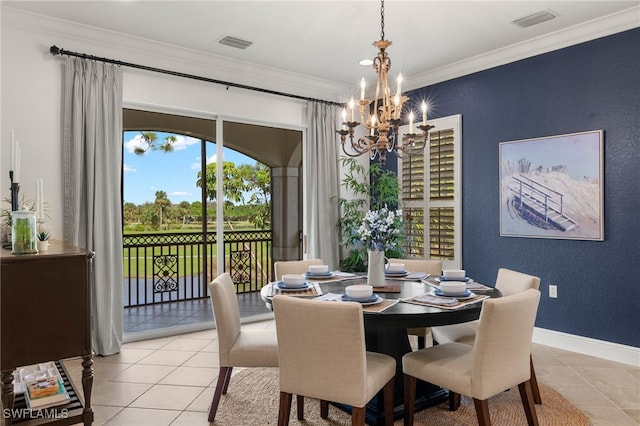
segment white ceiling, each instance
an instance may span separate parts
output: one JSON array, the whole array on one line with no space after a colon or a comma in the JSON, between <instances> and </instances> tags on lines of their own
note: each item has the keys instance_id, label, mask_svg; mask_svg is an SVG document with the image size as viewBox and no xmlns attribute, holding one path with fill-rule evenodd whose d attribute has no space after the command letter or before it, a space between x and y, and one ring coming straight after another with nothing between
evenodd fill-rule
<instances>
[{"instance_id":1,"label":"white ceiling","mask_svg":"<svg viewBox=\"0 0 640 426\"><path fill-rule=\"evenodd\" d=\"M371 0L349 1L142 1L128 0L124 1L3 1L3 6L14 8L222 56L322 79L344 85L357 85L362 75L373 80L373 71L358 64L359 59L374 57L377 52L372 43L380 38L380 2ZM385 5L385 38L394 42L388 50L392 61L392 77L401 71L407 80L478 58L516 48L535 54L541 39L562 38L565 33L605 19L631 13L636 26L640 25L640 0L628 1L417 1L386 0ZM545 9L556 15L555 19L527 28L519 28L511 21ZM244 51L218 44L218 40L227 34L252 41L253 45ZM84 52L98 56L100 52ZM409 82L407 88L416 87Z\"/></svg>"}]
</instances>

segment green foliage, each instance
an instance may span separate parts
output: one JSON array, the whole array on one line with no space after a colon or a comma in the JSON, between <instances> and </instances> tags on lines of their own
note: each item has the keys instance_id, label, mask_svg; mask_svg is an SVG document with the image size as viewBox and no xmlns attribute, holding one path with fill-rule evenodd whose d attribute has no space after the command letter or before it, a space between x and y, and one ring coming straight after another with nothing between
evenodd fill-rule
<instances>
[{"instance_id":1,"label":"green foliage","mask_svg":"<svg viewBox=\"0 0 640 426\"><path fill-rule=\"evenodd\" d=\"M177 141L177 137L174 135L167 136L162 144L159 145L157 139L157 134L154 132L140 132L142 136L142 141L145 147L137 146L134 149L134 153L137 155L144 155L147 151L152 150L157 150L165 152L165 153L173 151L173 144Z\"/></svg>"},{"instance_id":2,"label":"green foliage","mask_svg":"<svg viewBox=\"0 0 640 426\"><path fill-rule=\"evenodd\" d=\"M372 164L368 169L353 158L341 158L342 167L345 170L341 185L353 194L354 199L337 198L341 213L338 225L342 244L348 249L348 256L341 260L341 269L353 272L361 272L366 271L366 263L367 257L366 248L362 243L358 231L363 222L365 216L367 204L371 210L379 210L386 206L395 209L398 205L398 198L400 191L399 183L395 174L387 170L382 169L379 164ZM400 257L397 249L386 250L386 256Z\"/></svg>"},{"instance_id":3,"label":"green foliage","mask_svg":"<svg viewBox=\"0 0 640 426\"><path fill-rule=\"evenodd\" d=\"M44 231L41 231L37 233L36 236L39 241L46 241L50 238L50 234Z\"/></svg>"}]
</instances>

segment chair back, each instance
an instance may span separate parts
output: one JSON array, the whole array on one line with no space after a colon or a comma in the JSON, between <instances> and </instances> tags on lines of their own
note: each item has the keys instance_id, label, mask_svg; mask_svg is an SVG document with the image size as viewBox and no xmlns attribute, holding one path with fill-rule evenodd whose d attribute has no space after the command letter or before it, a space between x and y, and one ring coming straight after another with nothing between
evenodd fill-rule
<instances>
[{"instance_id":1,"label":"chair back","mask_svg":"<svg viewBox=\"0 0 640 426\"><path fill-rule=\"evenodd\" d=\"M321 265L325 263L320 259L309 259L307 260L285 261L278 261L274 263L274 267L275 279L279 281L282 279L282 275L287 274L302 274L308 271L309 265Z\"/></svg>"},{"instance_id":2,"label":"chair back","mask_svg":"<svg viewBox=\"0 0 640 426\"><path fill-rule=\"evenodd\" d=\"M239 308L234 285L230 276L227 272L216 277L209 285L210 295L217 331L219 344L219 358L221 366L230 366L229 361L229 353L240 333L241 327Z\"/></svg>"},{"instance_id":3,"label":"chair back","mask_svg":"<svg viewBox=\"0 0 640 426\"><path fill-rule=\"evenodd\" d=\"M362 308L360 304L347 302L341 303L303 299L287 296L274 296L273 303L278 343L280 382L280 391L300 395L362 407L368 401L363 397L366 393L366 380L367 370Z\"/></svg>"},{"instance_id":4,"label":"chair back","mask_svg":"<svg viewBox=\"0 0 640 426\"><path fill-rule=\"evenodd\" d=\"M530 275L516 271L504 268L500 268L497 275L495 287L500 290L503 296L509 296L514 294L523 292L529 289L534 289L538 290L540 285L540 278L536 276Z\"/></svg>"},{"instance_id":5,"label":"chair back","mask_svg":"<svg viewBox=\"0 0 640 426\"><path fill-rule=\"evenodd\" d=\"M442 260L413 259L409 259L391 258L389 260L390 263L404 263L407 270L411 272L422 272L426 273L430 275L434 275L439 276L442 272Z\"/></svg>"},{"instance_id":6,"label":"chair back","mask_svg":"<svg viewBox=\"0 0 640 426\"><path fill-rule=\"evenodd\" d=\"M541 293L535 289L530 289L523 292L504 297L484 300L476 334L473 352L473 364L471 372L472 394L475 399L486 399L503 391L530 379L530 358L533 329Z\"/></svg>"}]
</instances>

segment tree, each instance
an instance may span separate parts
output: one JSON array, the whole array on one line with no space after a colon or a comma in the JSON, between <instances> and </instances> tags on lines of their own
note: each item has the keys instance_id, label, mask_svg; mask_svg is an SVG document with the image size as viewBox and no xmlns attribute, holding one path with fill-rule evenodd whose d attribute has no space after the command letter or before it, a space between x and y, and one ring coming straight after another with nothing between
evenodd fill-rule
<instances>
[{"instance_id":1,"label":"tree","mask_svg":"<svg viewBox=\"0 0 640 426\"><path fill-rule=\"evenodd\" d=\"M256 228L263 229L267 229L270 227L271 211L271 191L270 168L264 164L258 162L254 165L245 165L241 166L242 173L247 183L248 190L252 192L249 203L257 207L255 214L249 217L249 221L254 224Z\"/></svg>"},{"instance_id":2,"label":"tree","mask_svg":"<svg viewBox=\"0 0 640 426\"><path fill-rule=\"evenodd\" d=\"M144 155L147 151L152 150L157 150L165 152L165 153L173 151L173 144L177 141L177 137L174 135L167 136L162 144L160 145L157 144L157 134L154 132L140 132L142 136L142 141L145 147L137 146L134 149L134 153L137 155Z\"/></svg>"},{"instance_id":3,"label":"tree","mask_svg":"<svg viewBox=\"0 0 640 426\"><path fill-rule=\"evenodd\" d=\"M229 207L235 203L240 203L244 202L244 192L248 190L247 184L243 176L242 170L236 167L233 162L223 162L223 187L225 207ZM206 190L207 198L212 201L216 201L217 189L217 178L216 180L217 167L217 163L209 163L206 168ZM202 172L198 172L198 178L196 185L201 188L202 186Z\"/></svg>"},{"instance_id":4,"label":"tree","mask_svg":"<svg viewBox=\"0 0 640 426\"><path fill-rule=\"evenodd\" d=\"M159 208L159 226L161 227L163 223L164 214L169 206L171 206L171 201L167 197L166 191L156 191L155 195L156 199L155 198L155 203Z\"/></svg>"}]
</instances>

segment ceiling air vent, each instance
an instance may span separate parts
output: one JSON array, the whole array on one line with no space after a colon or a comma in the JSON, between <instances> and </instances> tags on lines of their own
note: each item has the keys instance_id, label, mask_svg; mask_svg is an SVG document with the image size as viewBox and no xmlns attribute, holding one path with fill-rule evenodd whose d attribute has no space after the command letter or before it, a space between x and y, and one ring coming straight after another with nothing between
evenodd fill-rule
<instances>
[{"instance_id":1,"label":"ceiling air vent","mask_svg":"<svg viewBox=\"0 0 640 426\"><path fill-rule=\"evenodd\" d=\"M521 18L513 21L514 24L524 28L538 24L555 18L554 14L547 10L537 12Z\"/></svg>"},{"instance_id":2,"label":"ceiling air vent","mask_svg":"<svg viewBox=\"0 0 640 426\"><path fill-rule=\"evenodd\" d=\"M219 43L228 46L240 49L245 49L251 45L253 44L253 42L231 36L225 36L219 40Z\"/></svg>"}]
</instances>

